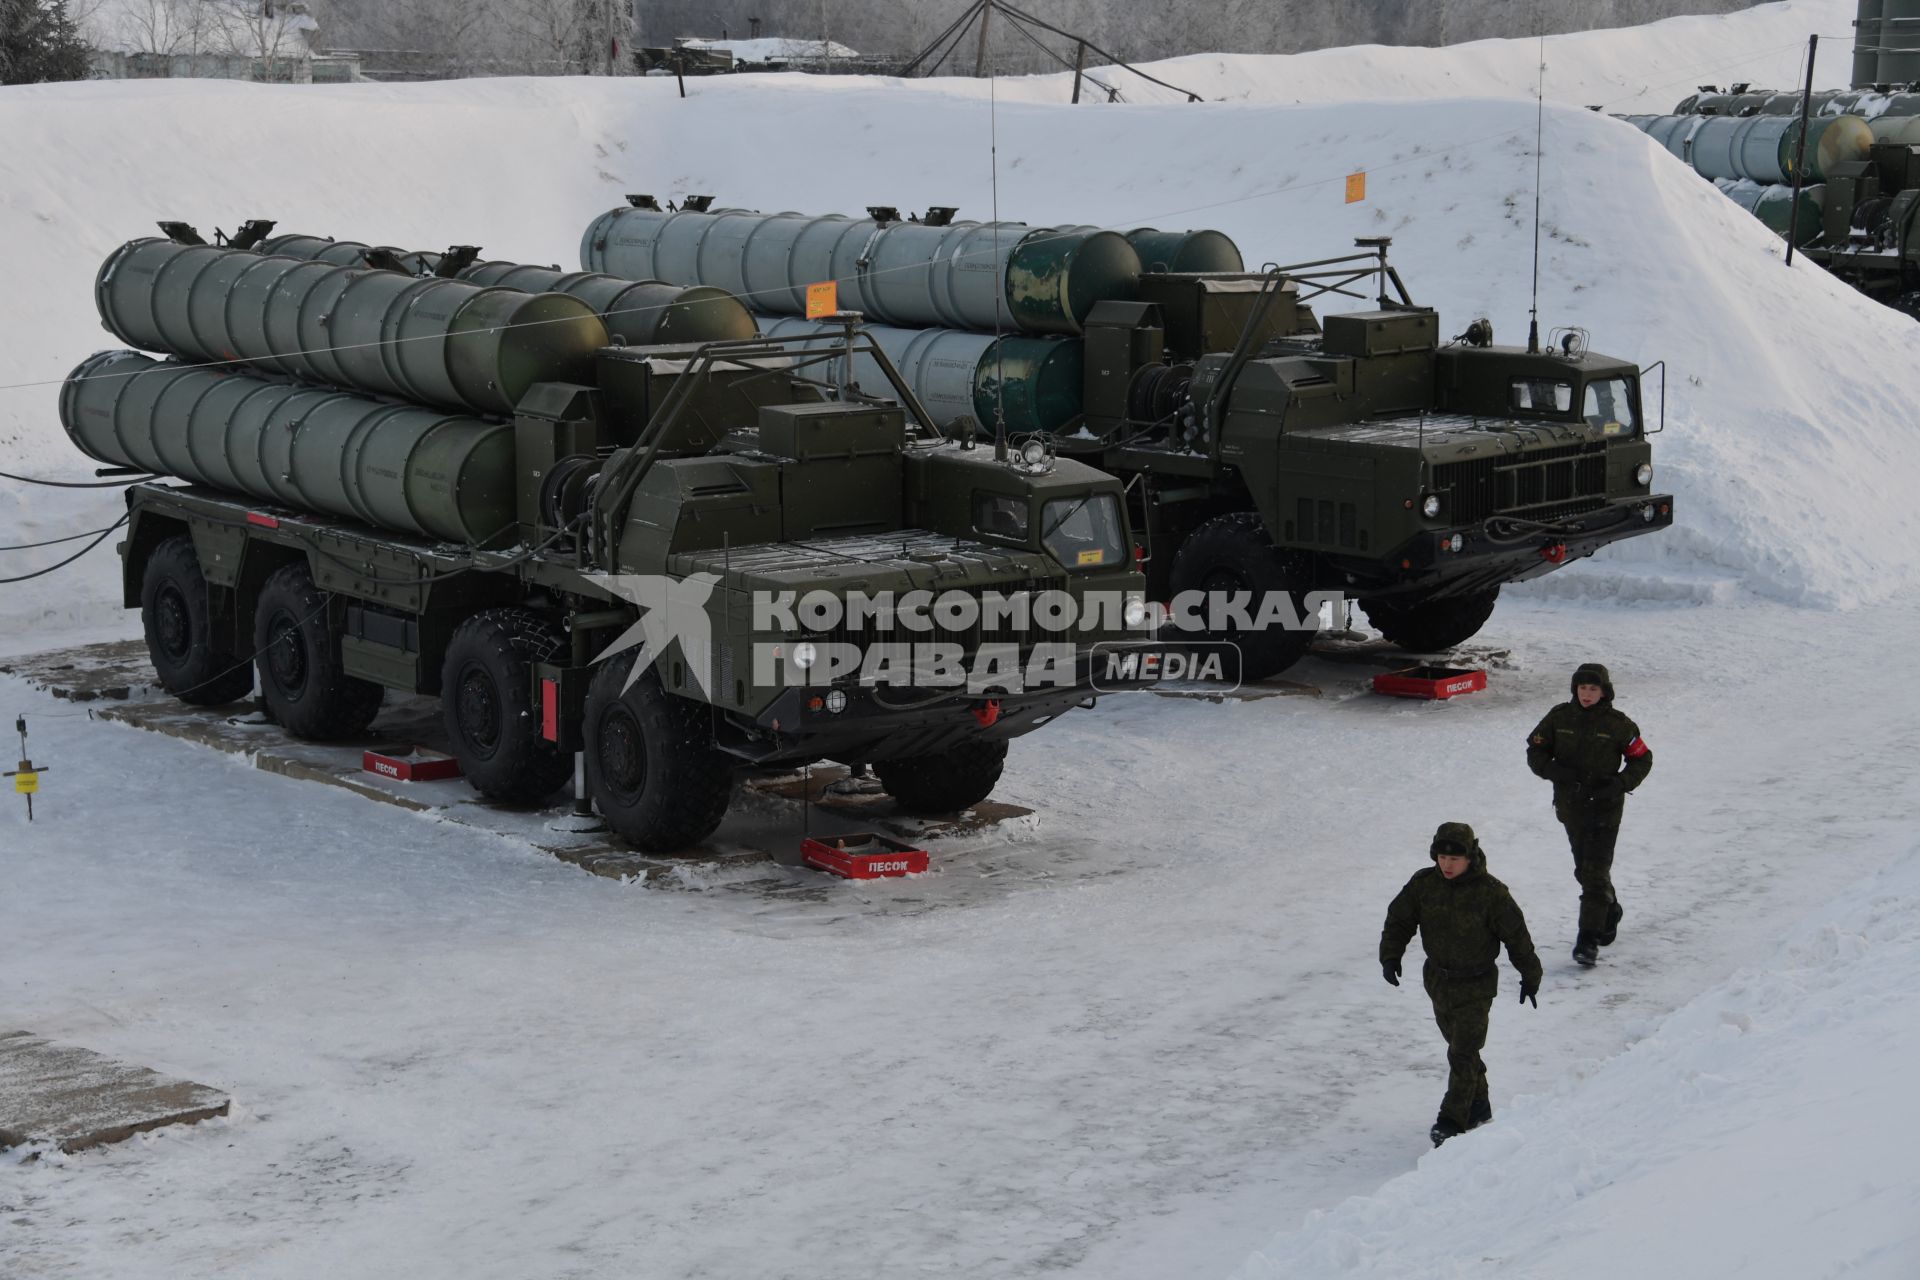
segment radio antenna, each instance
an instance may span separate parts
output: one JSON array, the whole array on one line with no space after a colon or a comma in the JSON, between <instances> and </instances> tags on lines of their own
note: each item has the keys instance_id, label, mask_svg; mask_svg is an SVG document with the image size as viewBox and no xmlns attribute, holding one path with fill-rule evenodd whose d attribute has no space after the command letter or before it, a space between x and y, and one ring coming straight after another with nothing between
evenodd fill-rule
<instances>
[{"instance_id":1,"label":"radio antenna","mask_svg":"<svg viewBox=\"0 0 1920 1280\"><path fill-rule=\"evenodd\" d=\"M1543 22L1539 8L1536 4L1536 31L1538 40L1539 60L1536 94L1537 115L1535 156L1536 160L1534 225L1533 230L1533 261L1528 354L1539 354L1538 304L1540 269L1540 250L1542 159L1544 124L1544 76L1546 68Z\"/></svg>"}]
</instances>

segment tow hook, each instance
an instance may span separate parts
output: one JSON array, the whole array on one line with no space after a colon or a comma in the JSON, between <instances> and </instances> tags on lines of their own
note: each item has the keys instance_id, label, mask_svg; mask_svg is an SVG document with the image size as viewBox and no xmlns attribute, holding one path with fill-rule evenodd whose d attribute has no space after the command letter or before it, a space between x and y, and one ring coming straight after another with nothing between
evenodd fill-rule
<instances>
[{"instance_id":1,"label":"tow hook","mask_svg":"<svg viewBox=\"0 0 1920 1280\"><path fill-rule=\"evenodd\" d=\"M971 708L971 713L982 728L990 728L995 725L1000 717L1002 709L1000 701L996 699L988 699L981 705Z\"/></svg>"},{"instance_id":2,"label":"tow hook","mask_svg":"<svg viewBox=\"0 0 1920 1280\"><path fill-rule=\"evenodd\" d=\"M1565 542L1556 542L1543 547L1540 552L1541 558L1555 565L1563 564L1567 557L1567 548Z\"/></svg>"}]
</instances>

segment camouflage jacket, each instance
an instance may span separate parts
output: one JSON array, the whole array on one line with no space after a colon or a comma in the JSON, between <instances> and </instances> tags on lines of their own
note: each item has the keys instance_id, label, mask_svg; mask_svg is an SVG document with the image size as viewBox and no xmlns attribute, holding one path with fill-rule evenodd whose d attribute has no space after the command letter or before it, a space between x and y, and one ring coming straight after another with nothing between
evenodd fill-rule
<instances>
[{"instance_id":1,"label":"camouflage jacket","mask_svg":"<svg viewBox=\"0 0 1920 1280\"><path fill-rule=\"evenodd\" d=\"M1527 761L1533 773L1554 783L1554 805L1563 821L1581 810L1603 809L1617 814L1623 805L1621 796L1595 798L1592 789L1617 777L1624 793L1636 789L1652 769L1653 756L1634 721L1613 706L1613 687L1605 667L1590 663L1575 672L1573 683L1597 683L1604 695L1592 708L1582 708L1576 698L1554 706L1528 736Z\"/></svg>"},{"instance_id":2,"label":"camouflage jacket","mask_svg":"<svg viewBox=\"0 0 1920 1280\"><path fill-rule=\"evenodd\" d=\"M1474 840L1468 870L1449 882L1435 866L1417 871L1389 905L1379 945L1382 965L1399 961L1417 930L1429 962L1459 977L1493 971L1501 948L1504 944L1510 961L1523 978L1537 984L1543 974L1521 910L1506 886L1487 872L1485 854Z\"/></svg>"}]
</instances>

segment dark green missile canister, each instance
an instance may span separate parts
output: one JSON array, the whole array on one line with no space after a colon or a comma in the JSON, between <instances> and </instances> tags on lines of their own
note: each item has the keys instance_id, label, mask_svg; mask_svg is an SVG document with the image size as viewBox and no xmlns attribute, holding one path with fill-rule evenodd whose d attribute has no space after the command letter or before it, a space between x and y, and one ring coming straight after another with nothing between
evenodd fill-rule
<instances>
[{"instance_id":1,"label":"dark green missile canister","mask_svg":"<svg viewBox=\"0 0 1920 1280\"><path fill-rule=\"evenodd\" d=\"M96 279L96 302L107 329L131 345L196 360L243 361L305 381L352 387L425 403L486 413L510 413L530 385L546 381L592 382L592 353L609 342L605 326L586 303L564 295L523 292L223 248L146 238L128 243L109 257Z\"/></svg>"},{"instance_id":2,"label":"dark green missile canister","mask_svg":"<svg viewBox=\"0 0 1920 1280\"><path fill-rule=\"evenodd\" d=\"M1126 238L1138 253L1144 272L1195 273L1236 273L1245 270L1242 255L1233 241L1222 232L1211 230L1168 232L1150 228L1141 228L1126 233Z\"/></svg>"},{"instance_id":3,"label":"dark green missile canister","mask_svg":"<svg viewBox=\"0 0 1920 1280\"><path fill-rule=\"evenodd\" d=\"M137 468L274 503L320 512L392 530L479 546L510 540L515 528L516 473L512 427L216 367L161 362L134 351L112 351L91 356L68 377L60 396L61 422L79 450L109 465Z\"/></svg>"},{"instance_id":4,"label":"dark green missile canister","mask_svg":"<svg viewBox=\"0 0 1920 1280\"><path fill-rule=\"evenodd\" d=\"M394 246L377 246L355 241L345 241L322 237L290 233L271 237L260 242L256 250L263 255L292 257L325 262L338 266L363 267L368 265L368 254L389 253L415 275L432 274L443 255L428 251L407 250Z\"/></svg>"},{"instance_id":5,"label":"dark green missile canister","mask_svg":"<svg viewBox=\"0 0 1920 1280\"><path fill-rule=\"evenodd\" d=\"M1121 234L1092 227L1034 228L1021 223L925 223L735 210L666 212L643 207L611 210L590 224L580 244L583 269L629 278L718 287L744 299L758 312L804 316L808 285L836 280L840 306L891 326L1077 334L1095 303L1133 297L1141 268L1139 255Z\"/></svg>"},{"instance_id":6,"label":"dark green missile canister","mask_svg":"<svg viewBox=\"0 0 1920 1280\"><path fill-rule=\"evenodd\" d=\"M989 431L1003 412L1010 433L1057 432L1079 414L1084 360L1084 340L1039 335L993 335L934 329L916 330L876 326L864 328L890 360L943 430L961 416L971 416ZM763 321L767 337L818 336L813 348L828 348L844 335L844 326L791 317ZM871 356L855 355L852 377L867 391L887 394L887 379ZM845 378L840 359L805 374L817 380L837 383Z\"/></svg>"},{"instance_id":7,"label":"dark green missile canister","mask_svg":"<svg viewBox=\"0 0 1920 1280\"><path fill-rule=\"evenodd\" d=\"M752 314L740 301L722 290L701 286L685 287L652 280L629 280L592 272L564 272L558 269L503 261L481 261L462 269L455 278L484 287L511 288L522 292L567 294L587 303L601 317L611 339L630 345L694 344L751 337L757 332ZM287 234L261 242L260 252L353 266L365 265L365 255L377 248L358 241L338 241L318 236ZM442 254L383 246L385 250L418 274L432 273L441 261Z\"/></svg>"},{"instance_id":8,"label":"dark green missile canister","mask_svg":"<svg viewBox=\"0 0 1920 1280\"><path fill-rule=\"evenodd\" d=\"M494 261L477 263L460 273L459 278L476 284L516 289L528 292L566 294L587 303L603 320L611 337L629 345L693 344L753 337L758 330L751 312L737 298L721 289L705 286L683 286L656 280L635 281L592 272L565 273L553 268Z\"/></svg>"}]
</instances>

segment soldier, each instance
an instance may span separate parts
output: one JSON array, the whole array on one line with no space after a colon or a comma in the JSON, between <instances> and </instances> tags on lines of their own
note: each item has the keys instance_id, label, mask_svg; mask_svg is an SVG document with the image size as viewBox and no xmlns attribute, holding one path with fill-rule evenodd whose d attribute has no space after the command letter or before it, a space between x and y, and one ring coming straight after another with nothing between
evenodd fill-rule
<instances>
[{"instance_id":1,"label":"soldier","mask_svg":"<svg viewBox=\"0 0 1920 1280\"><path fill-rule=\"evenodd\" d=\"M1566 829L1574 861L1574 873L1581 890L1577 938L1572 953L1576 962L1589 967L1597 962L1598 947L1613 944L1623 913L1612 886L1610 872L1626 793L1633 791L1649 774L1654 758L1634 722L1613 706L1614 690L1607 668L1594 662L1581 665L1571 677L1573 699L1552 708L1528 739L1527 761L1533 773L1552 782L1555 814Z\"/></svg>"},{"instance_id":2,"label":"soldier","mask_svg":"<svg viewBox=\"0 0 1920 1280\"><path fill-rule=\"evenodd\" d=\"M1484 1061L1479 1056L1487 1038L1491 1005L1498 989L1497 960L1501 944L1521 976L1520 1001L1536 1004L1543 968L1534 951L1522 913L1506 886L1487 872L1485 857L1469 824L1441 823L1429 847L1435 866L1416 872L1390 904L1381 936L1380 959L1385 981L1399 987L1402 956L1417 928L1426 954L1423 982L1440 1029L1448 1044L1449 1084L1430 1134L1435 1146L1492 1118Z\"/></svg>"}]
</instances>

